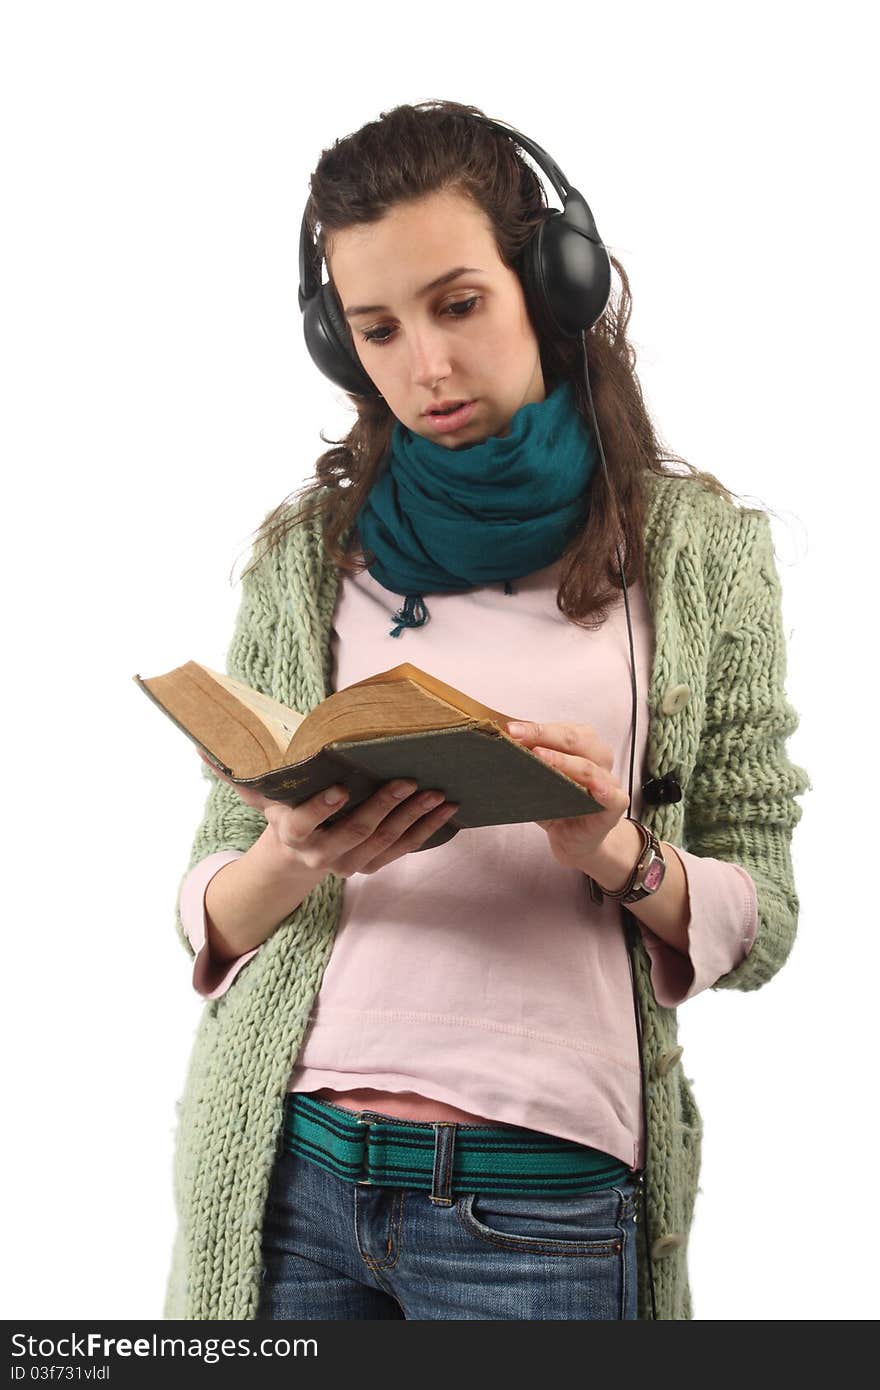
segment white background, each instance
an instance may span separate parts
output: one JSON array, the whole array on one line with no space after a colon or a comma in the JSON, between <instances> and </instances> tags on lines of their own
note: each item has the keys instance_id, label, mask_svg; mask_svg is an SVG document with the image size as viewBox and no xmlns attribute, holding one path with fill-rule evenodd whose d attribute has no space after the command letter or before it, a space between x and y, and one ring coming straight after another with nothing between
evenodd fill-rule
<instances>
[{"instance_id":1,"label":"white background","mask_svg":"<svg viewBox=\"0 0 880 1390\"><path fill-rule=\"evenodd\" d=\"M788 643L788 695L802 719L788 751L813 779L793 845L802 916L794 955L769 986L753 994L708 991L679 1009L680 1037L707 1133L689 1257L696 1319L871 1319L875 1200L876 831L873 824L875 691L866 681L875 612L877 232L866 5L803 4L592 4L536 12L534 5L413 7L334 5L332 26L291 3L26 3L4 5L0 38L3 536L5 562L3 935L5 1311L6 1318L159 1318L173 1235L171 1164L175 1111L201 1006L173 926L173 904L207 792L194 749L151 708L131 679L195 659L222 669L251 536L268 510L310 476L316 456L351 424L347 399L314 369L304 347L297 301L297 241L309 174L324 147L400 102L442 97L470 102L539 140L588 199L606 244L626 265L635 298L631 332L648 406L667 446L773 512Z\"/></svg>"}]
</instances>

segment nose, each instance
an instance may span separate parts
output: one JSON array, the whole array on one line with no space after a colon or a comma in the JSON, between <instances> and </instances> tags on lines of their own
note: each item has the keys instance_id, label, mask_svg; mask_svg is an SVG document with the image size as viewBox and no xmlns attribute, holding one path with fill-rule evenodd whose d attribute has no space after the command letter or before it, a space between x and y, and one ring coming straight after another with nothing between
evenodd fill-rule
<instances>
[{"instance_id":1,"label":"nose","mask_svg":"<svg viewBox=\"0 0 880 1390\"><path fill-rule=\"evenodd\" d=\"M436 383L445 379L450 375L449 345L443 330L430 327L420 327L409 331L408 338L411 376L414 384L429 391L433 390Z\"/></svg>"}]
</instances>

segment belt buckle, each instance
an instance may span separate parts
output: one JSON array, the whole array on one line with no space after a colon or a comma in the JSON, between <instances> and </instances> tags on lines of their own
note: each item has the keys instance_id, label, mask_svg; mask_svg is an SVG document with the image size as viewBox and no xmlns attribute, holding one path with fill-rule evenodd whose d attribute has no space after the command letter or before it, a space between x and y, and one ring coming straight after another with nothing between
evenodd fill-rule
<instances>
[{"instance_id":1,"label":"belt buckle","mask_svg":"<svg viewBox=\"0 0 880 1390\"><path fill-rule=\"evenodd\" d=\"M366 1112L357 1112L356 1119L359 1124L368 1126L364 1137L363 1166L366 1170L369 1165L369 1150L370 1132L369 1127L374 1121L366 1117ZM372 1180L368 1177L360 1177L355 1180L356 1185L374 1185Z\"/></svg>"}]
</instances>

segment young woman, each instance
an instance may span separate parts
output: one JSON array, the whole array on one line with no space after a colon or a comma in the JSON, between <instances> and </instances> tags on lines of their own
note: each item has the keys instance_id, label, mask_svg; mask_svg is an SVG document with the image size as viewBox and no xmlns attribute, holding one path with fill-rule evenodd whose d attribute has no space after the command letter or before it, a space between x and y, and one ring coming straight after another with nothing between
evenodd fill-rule
<instances>
[{"instance_id":1,"label":"young woman","mask_svg":"<svg viewBox=\"0 0 880 1390\"><path fill-rule=\"evenodd\" d=\"M612 256L622 289L584 337L599 434L592 428L581 341L554 331L524 261L548 210L541 182L508 135L479 120L479 108L434 101L394 109L324 152L312 177L306 223L328 271L336 333L355 419L346 438L319 458L313 487L265 518L227 659L229 673L303 713L333 692L406 660L523 724L508 734L588 789L600 808L593 815L447 831L458 807L443 788L397 778L350 808L319 795L293 808L236 787L206 763L211 789L178 900L178 932L195 961L193 985L207 1000L179 1110L175 1185L180 1223L165 1308L168 1318L634 1319L692 1317L686 1253L699 1171L702 1124L676 1041L676 1006L706 988L758 989L788 958L798 921L789 845L808 780L784 750L798 718L786 699L781 599L767 514L738 506L720 482L661 449L643 402L626 333L630 307L627 275ZM311 354L324 369L326 338L306 322Z\"/></svg>"}]
</instances>

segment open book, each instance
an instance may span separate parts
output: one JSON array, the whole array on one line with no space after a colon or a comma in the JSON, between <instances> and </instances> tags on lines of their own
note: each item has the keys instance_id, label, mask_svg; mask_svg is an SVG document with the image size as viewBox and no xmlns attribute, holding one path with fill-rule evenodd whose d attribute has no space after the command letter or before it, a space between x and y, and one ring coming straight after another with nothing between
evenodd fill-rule
<instances>
[{"instance_id":1,"label":"open book","mask_svg":"<svg viewBox=\"0 0 880 1390\"><path fill-rule=\"evenodd\" d=\"M484 705L407 662L348 686L324 699L309 715L301 714L232 677L191 661L165 674L147 679L132 677L152 701L234 782L258 789L264 796L294 806L339 782L349 790L349 799L321 824L328 826L370 797L386 781L400 777L416 779L419 790L440 789L448 800L460 803L458 811L419 848L426 849L448 842L460 829L577 816L603 810L588 790L511 738L506 731L508 716Z\"/></svg>"}]
</instances>

